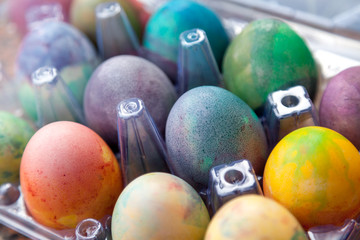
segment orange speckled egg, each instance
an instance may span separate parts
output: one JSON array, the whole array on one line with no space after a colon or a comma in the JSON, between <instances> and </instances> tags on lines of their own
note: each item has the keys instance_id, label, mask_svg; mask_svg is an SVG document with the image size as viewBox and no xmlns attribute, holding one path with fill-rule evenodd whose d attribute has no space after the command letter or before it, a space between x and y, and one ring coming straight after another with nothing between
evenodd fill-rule
<instances>
[{"instance_id":1,"label":"orange speckled egg","mask_svg":"<svg viewBox=\"0 0 360 240\"><path fill-rule=\"evenodd\" d=\"M106 215L111 213L123 186L119 165L113 153L105 142L93 131L87 127L77 123L62 121L49 124L37 131L27 144L21 161L20 172L20 181L25 203L29 211L36 221L46 226L58 229L73 228L82 220L88 218L99 219Z\"/></svg>"},{"instance_id":2,"label":"orange speckled egg","mask_svg":"<svg viewBox=\"0 0 360 240\"><path fill-rule=\"evenodd\" d=\"M306 127L294 131L289 134L278 143L271 153L266 164L264 174L264 194L274 199L289 209L306 229L314 226L331 224L341 226L347 218L352 219L360 213L360 155L358 151L350 141L338 133L327 128L319 127Z\"/></svg>"},{"instance_id":3,"label":"orange speckled egg","mask_svg":"<svg viewBox=\"0 0 360 240\"><path fill-rule=\"evenodd\" d=\"M306 240L307 237L298 220L284 207L272 200L259 195L245 195L236 198L230 201L220 208L211 221L205 235L205 240L237 240L241 239L252 240L258 240L262 239L271 240Z\"/></svg>"}]
</instances>

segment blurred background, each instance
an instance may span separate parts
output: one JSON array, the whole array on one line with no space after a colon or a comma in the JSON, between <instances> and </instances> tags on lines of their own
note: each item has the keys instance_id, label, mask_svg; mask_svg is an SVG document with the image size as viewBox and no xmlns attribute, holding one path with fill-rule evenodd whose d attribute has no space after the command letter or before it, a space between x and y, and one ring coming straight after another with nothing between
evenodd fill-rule
<instances>
[{"instance_id":1,"label":"blurred background","mask_svg":"<svg viewBox=\"0 0 360 240\"><path fill-rule=\"evenodd\" d=\"M302 1L282 0L256 0L252 1L246 0L232 0L232 2L236 2L247 6L260 9L266 11L272 11L292 18L301 21L311 24L330 29L336 28L360 32L360 2L357 0L331 1L325 0L306 0Z\"/></svg>"}]
</instances>

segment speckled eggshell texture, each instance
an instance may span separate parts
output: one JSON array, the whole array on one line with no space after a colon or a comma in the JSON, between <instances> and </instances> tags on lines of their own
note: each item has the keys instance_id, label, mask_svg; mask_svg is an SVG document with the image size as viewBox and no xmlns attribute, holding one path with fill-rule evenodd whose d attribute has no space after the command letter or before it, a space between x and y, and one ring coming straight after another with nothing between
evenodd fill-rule
<instances>
[{"instance_id":1,"label":"speckled eggshell texture","mask_svg":"<svg viewBox=\"0 0 360 240\"><path fill-rule=\"evenodd\" d=\"M328 84L323 94L319 109L320 125L334 130L343 135L353 143L358 150L360 150L360 97L360 66L356 66L347 69L341 72L332 78Z\"/></svg>"},{"instance_id":2,"label":"speckled eggshell texture","mask_svg":"<svg viewBox=\"0 0 360 240\"><path fill-rule=\"evenodd\" d=\"M123 55L111 58L100 65L93 74L85 90L84 107L85 114L88 125L99 134L113 148L118 148L117 127L117 116L116 109L118 104L123 100L136 97L142 99L160 132L164 135L167 116L171 109L177 98L174 86L163 72L156 66L150 62L140 57Z\"/></svg>"},{"instance_id":3,"label":"speckled eggshell texture","mask_svg":"<svg viewBox=\"0 0 360 240\"><path fill-rule=\"evenodd\" d=\"M171 174L157 172L143 175L137 178L126 187L118 199L113 212L111 225L112 237L115 240L178 240L203 240L206 229L210 220L208 212L204 203L198 194L191 186L181 179Z\"/></svg>"},{"instance_id":4,"label":"speckled eggshell texture","mask_svg":"<svg viewBox=\"0 0 360 240\"><path fill-rule=\"evenodd\" d=\"M176 174L185 180L197 189L207 187L209 170L213 167L220 164L227 163L240 159L246 159L250 160L255 170L256 174L262 175L267 155L267 144L264 132L261 124L258 118L248 105L247 105L239 98L227 90L218 87L205 86L192 89L181 96L175 104L170 113L167 121L166 130L166 143L171 164Z\"/></svg>"}]
</instances>

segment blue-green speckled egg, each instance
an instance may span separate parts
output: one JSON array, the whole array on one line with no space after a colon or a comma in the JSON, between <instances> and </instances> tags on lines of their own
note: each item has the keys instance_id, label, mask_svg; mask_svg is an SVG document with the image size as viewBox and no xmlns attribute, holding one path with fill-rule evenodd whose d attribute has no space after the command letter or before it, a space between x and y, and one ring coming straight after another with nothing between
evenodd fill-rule
<instances>
[{"instance_id":1,"label":"blue-green speckled egg","mask_svg":"<svg viewBox=\"0 0 360 240\"><path fill-rule=\"evenodd\" d=\"M258 118L250 107L234 94L222 88L210 86L201 86L193 89L187 92L180 97L172 108L168 117L166 128L166 142L171 165L174 173L185 180L198 190L207 187L210 169L215 166L241 159L248 159L252 164L257 175L262 175L267 156L267 144L265 134L261 124Z\"/></svg>"}]
</instances>

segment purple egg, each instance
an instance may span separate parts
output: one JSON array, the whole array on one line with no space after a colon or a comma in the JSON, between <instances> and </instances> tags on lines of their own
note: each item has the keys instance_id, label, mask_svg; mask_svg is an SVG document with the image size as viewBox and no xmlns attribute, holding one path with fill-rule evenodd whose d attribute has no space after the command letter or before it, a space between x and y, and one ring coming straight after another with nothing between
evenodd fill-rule
<instances>
[{"instance_id":1,"label":"purple egg","mask_svg":"<svg viewBox=\"0 0 360 240\"><path fill-rule=\"evenodd\" d=\"M344 136L354 144L357 149L360 149L360 72L360 66L349 68L341 72L332 78L328 84L325 90L321 100L319 112L320 121L320 125L336 131Z\"/></svg>"},{"instance_id":2,"label":"purple egg","mask_svg":"<svg viewBox=\"0 0 360 240\"><path fill-rule=\"evenodd\" d=\"M123 55L111 58L101 64L94 72L89 81L85 91L84 104L84 109L87 122L90 128L97 132L113 149L118 146L117 131L117 115L116 110L118 103L126 99L136 97L142 99L159 130L162 135L164 135L167 116L171 109L177 98L175 88L167 77L157 66L145 59L134 56Z\"/></svg>"}]
</instances>

